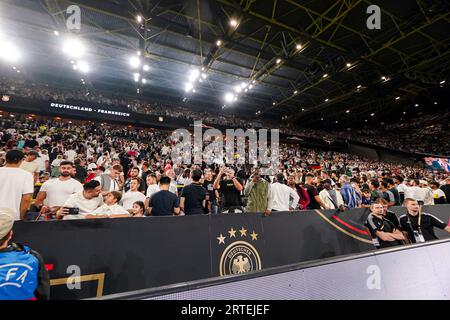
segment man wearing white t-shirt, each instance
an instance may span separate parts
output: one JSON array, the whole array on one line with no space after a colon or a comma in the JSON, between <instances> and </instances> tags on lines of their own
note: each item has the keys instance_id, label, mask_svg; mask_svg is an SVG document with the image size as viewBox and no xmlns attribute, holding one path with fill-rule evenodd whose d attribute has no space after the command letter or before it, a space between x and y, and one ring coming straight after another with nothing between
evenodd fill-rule
<instances>
[{"instance_id":1,"label":"man wearing white t-shirt","mask_svg":"<svg viewBox=\"0 0 450 320\"><path fill-rule=\"evenodd\" d=\"M157 179L156 175L152 173L152 174L147 175L147 183L148 187L146 193L146 197L145 206L148 207L148 204L151 197L156 193L160 191L161 191L159 186L157 183Z\"/></svg>"},{"instance_id":2,"label":"man wearing white t-shirt","mask_svg":"<svg viewBox=\"0 0 450 320\"><path fill-rule=\"evenodd\" d=\"M34 204L40 211L42 214L52 210L56 211L66 202L70 195L82 191L83 187L81 183L70 176L74 166L72 162L68 161L62 161L59 167L60 177L45 182L41 187Z\"/></svg>"},{"instance_id":3,"label":"man wearing white t-shirt","mask_svg":"<svg viewBox=\"0 0 450 320\"><path fill-rule=\"evenodd\" d=\"M0 169L0 203L2 207L10 209L15 213L14 218L16 220L23 220L26 212L29 207L34 189L33 176L28 172L19 168L24 158L24 153L18 150L11 150L6 153L6 165Z\"/></svg>"},{"instance_id":4,"label":"man wearing white t-shirt","mask_svg":"<svg viewBox=\"0 0 450 320\"><path fill-rule=\"evenodd\" d=\"M146 198L146 197L142 192L138 191L138 189L140 185L140 179L138 178L132 178L130 182L130 190L124 193L124 194L121 200L121 205L127 210L132 209L135 202L140 201L145 202Z\"/></svg>"}]
</instances>

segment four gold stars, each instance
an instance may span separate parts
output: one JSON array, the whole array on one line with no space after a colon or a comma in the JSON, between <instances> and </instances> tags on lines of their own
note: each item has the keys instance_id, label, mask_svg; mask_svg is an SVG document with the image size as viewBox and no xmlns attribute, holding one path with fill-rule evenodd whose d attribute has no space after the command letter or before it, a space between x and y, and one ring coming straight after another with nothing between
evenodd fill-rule
<instances>
[{"instance_id":1,"label":"four gold stars","mask_svg":"<svg viewBox=\"0 0 450 320\"><path fill-rule=\"evenodd\" d=\"M241 237L246 237L247 235L247 230L243 227L239 230L234 230L234 228L231 228L228 232L230 236L230 238L236 238L236 232L239 231ZM221 233L219 237L217 237L219 244L225 244L226 237L223 236ZM253 233L249 234L250 238L251 236L252 241L257 241L258 239L258 235L253 229Z\"/></svg>"}]
</instances>

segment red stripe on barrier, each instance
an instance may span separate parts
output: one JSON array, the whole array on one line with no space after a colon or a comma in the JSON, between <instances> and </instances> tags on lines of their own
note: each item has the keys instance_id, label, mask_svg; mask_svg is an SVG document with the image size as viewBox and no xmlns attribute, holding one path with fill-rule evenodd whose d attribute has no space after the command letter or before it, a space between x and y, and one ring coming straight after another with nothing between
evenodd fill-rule
<instances>
[{"instance_id":1,"label":"red stripe on barrier","mask_svg":"<svg viewBox=\"0 0 450 320\"><path fill-rule=\"evenodd\" d=\"M45 267L47 271L52 271L54 268L54 264L45 264Z\"/></svg>"},{"instance_id":2,"label":"red stripe on barrier","mask_svg":"<svg viewBox=\"0 0 450 320\"><path fill-rule=\"evenodd\" d=\"M361 234L365 235L369 235L369 233L367 231L359 229L347 223L339 218L335 215L334 215L331 217L343 225L352 230Z\"/></svg>"}]
</instances>

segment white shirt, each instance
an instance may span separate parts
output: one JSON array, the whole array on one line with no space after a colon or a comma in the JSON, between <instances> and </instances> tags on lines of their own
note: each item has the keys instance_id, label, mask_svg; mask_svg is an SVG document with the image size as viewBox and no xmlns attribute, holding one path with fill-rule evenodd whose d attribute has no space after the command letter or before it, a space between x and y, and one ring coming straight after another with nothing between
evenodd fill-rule
<instances>
[{"instance_id":1,"label":"white shirt","mask_svg":"<svg viewBox=\"0 0 450 320\"><path fill-rule=\"evenodd\" d=\"M121 205L127 210L132 209L134 203L138 201L140 201L144 202L146 198L146 197L142 192L136 191L129 191L125 193L124 194L121 200Z\"/></svg>"},{"instance_id":2,"label":"white shirt","mask_svg":"<svg viewBox=\"0 0 450 320\"><path fill-rule=\"evenodd\" d=\"M93 212L99 207L103 205L103 197L99 196L95 198L90 199L86 199L83 194L83 191L70 195L66 202L65 202L63 206L69 208L79 208L80 218L76 215L68 215L63 218L66 219L74 219L84 218L84 215L89 214Z\"/></svg>"},{"instance_id":3,"label":"white shirt","mask_svg":"<svg viewBox=\"0 0 450 320\"><path fill-rule=\"evenodd\" d=\"M159 185L155 184L151 185L149 185L147 189L146 196L149 198L151 198L152 195L160 191L160 189Z\"/></svg>"},{"instance_id":4,"label":"white shirt","mask_svg":"<svg viewBox=\"0 0 450 320\"><path fill-rule=\"evenodd\" d=\"M94 163L89 163L88 168L87 166L88 170L94 169L97 169L97 165Z\"/></svg>"},{"instance_id":5,"label":"white shirt","mask_svg":"<svg viewBox=\"0 0 450 320\"><path fill-rule=\"evenodd\" d=\"M423 189L418 186L414 186L412 187L406 187L404 195L405 199L407 198L411 198L416 200L417 201L422 201L422 203L425 199L425 194L423 190Z\"/></svg>"},{"instance_id":6,"label":"white shirt","mask_svg":"<svg viewBox=\"0 0 450 320\"><path fill-rule=\"evenodd\" d=\"M14 217L15 220L20 220L20 206L22 195L27 194L33 194L34 190L34 179L31 173L19 168L14 168L4 167L0 169L0 207L7 208L13 210L15 214Z\"/></svg>"},{"instance_id":7,"label":"white shirt","mask_svg":"<svg viewBox=\"0 0 450 320\"><path fill-rule=\"evenodd\" d=\"M62 159L54 159L51 164L51 166L55 167L59 167L61 162L64 160Z\"/></svg>"},{"instance_id":8,"label":"white shirt","mask_svg":"<svg viewBox=\"0 0 450 320\"><path fill-rule=\"evenodd\" d=\"M433 192L433 190L429 187L423 187L422 190L424 194L424 205L434 205Z\"/></svg>"},{"instance_id":9,"label":"white shirt","mask_svg":"<svg viewBox=\"0 0 450 320\"><path fill-rule=\"evenodd\" d=\"M268 210L289 211L290 207L296 208L299 200L298 194L292 189L286 185L277 182L270 185L269 192L268 206ZM290 202L291 198L293 199L291 205Z\"/></svg>"},{"instance_id":10,"label":"white shirt","mask_svg":"<svg viewBox=\"0 0 450 320\"><path fill-rule=\"evenodd\" d=\"M91 213L91 214L96 215L100 215L104 214L111 215L115 215L128 214L130 213L121 206L117 204L111 205L113 206L109 206L106 204L104 204L98 208Z\"/></svg>"},{"instance_id":11,"label":"white shirt","mask_svg":"<svg viewBox=\"0 0 450 320\"><path fill-rule=\"evenodd\" d=\"M77 155L77 153L73 150L67 150L65 153L66 157L67 155L67 160L73 162L74 162L75 158Z\"/></svg>"},{"instance_id":12,"label":"white shirt","mask_svg":"<svg viewBox=\"0 0 450 320\"><path fill-rule=\"evenodd\" d=\"M46 169L45 165L46 161L49 161L49 156L46 154L40 154L40 158L37 159L37 160L39 163L39 171L45 171Z\"/></svg>"},{"instance_id":13,"label":"white shirt","mask_svg":"<svg viewBox=\"0 0 450 320\"><path fill-rule=\"evenodd\" d=\"M34 172L39 172L39 164L37 161L37 159L31 162L23 161L21 165L20 164L20 168L32 174L36 173Z\"/></svg>"},{"instance_id":14,"label":"white shirt","mask_svg":"<svg viewBox=\"0 0 450 320\"><path fill-rule=\"evenodd\" d=\"M444 192L440 189L435 189L437 190L433 190L433 197L434 199L438 199L442 197L444 197L445 199L446 196Z\"/></svg>"},{"instance_id":15,"label":"white shirt","mask_svg":"<svg viewBox=\"0 0 450 320\"><path fill-rule=\"evenodd\" d=\"M401 193L404 193L408 187L404 184L402 183L397 186L397 190Z\"/></svg>"},{"instance_id":16,"label":"white shirt","mask_svg":"<svg viewBox=\"0 0 450 320\"><path fill-rule=\"evenodd\" d=\"M63 181L58 178L46 181L41 187L40 191L46 192L46 199L44 200L44 204L51 207L56 206L63 206L64 204L71 195L75 193L83 191L83 185L78 181L72 178L68 179L70 180Z\"/></svg>"}]
</instances>

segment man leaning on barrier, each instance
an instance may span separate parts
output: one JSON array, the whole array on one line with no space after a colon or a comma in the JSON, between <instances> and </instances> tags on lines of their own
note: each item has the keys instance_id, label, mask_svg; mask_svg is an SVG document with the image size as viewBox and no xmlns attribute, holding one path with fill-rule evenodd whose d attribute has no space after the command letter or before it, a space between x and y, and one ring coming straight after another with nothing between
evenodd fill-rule
<instances>
[{"instance_id":1,"label":"man leaning on barrier","mask_svg":"<svg viewBox=\"0 0 450 320\"><path fill-rule=\"evenodd\" d=\"M402 232L388 219L384 215L384 209L382 204L378 202L373 202L370 207L371 212L367 218L365 225L369 230L372 237L373 242L376 248L385 248L394 246L401 245L406 239Z\"/></svg>"},{"instance_id":2,"label":"man leaning on barrier","mask_svg":"<svg viewBox=\"0 0 450 320\"><path fill-rule=\"evenodd\" d=\"M11 242L13 234L12 228L14 223L13 212L9 209L0 209L0 300L49 300L50 284L48 272L45 268L44 262L40 254L26 246Z\"/></svg>"}]
</instances>

